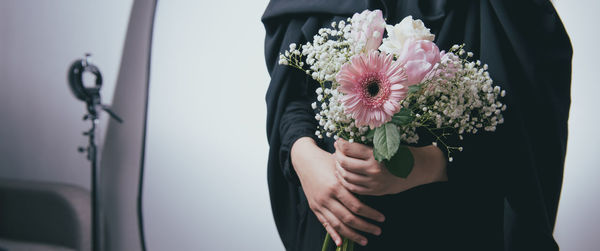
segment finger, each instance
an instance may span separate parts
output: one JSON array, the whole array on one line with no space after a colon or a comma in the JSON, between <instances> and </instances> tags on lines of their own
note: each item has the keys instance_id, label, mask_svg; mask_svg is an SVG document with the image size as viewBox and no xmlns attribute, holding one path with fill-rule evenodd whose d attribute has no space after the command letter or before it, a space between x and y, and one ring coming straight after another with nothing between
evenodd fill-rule
<instances>
[{"instance_id":1,"label":"finger","mask_svg":"<svg viewBox=\"0 0 600 251\"><path fill-rule=\"evenodd\" d=\"M339 151L335 150L337 151L333 154L337 162L345 169L356 174L367 175L368 173L367 169L370 163L367 161L347 156L343 153Z\"/></svg>"},{"instance_id":2,"label":"finger","mask_svg":"<svg viewBox=\"0 0 600 251\"><path fill-rule=\"evenodd\" d=\"M357 215L358 215L377 221L381 222L385 221L385 216L378 211L366 205L359 200L351 193L342 189L336 196L336 200L337 199L347 208L352 212Z\"/></svg>"},{"instance_id":3,"label":"finger","mask_svg":"<svg viewBox=\"0 0 600 251\"><path fill-rule=\"evenodd\" d=\"M320 213L315 213L315 214L326 230L329 234L333 241L335 242L336 246L340 246L342 243L342 239L340 236L331 225L331 224L328 223L324 216Z\"/></svg>"},{"instance_id":4,"label":"finger","mask_svg":"<svg viewBox=\"0 0 600 251\"><path fill-rule=\"evenodd\" d=\"M367 245L367 239L353 230L338 219L331 211L327 210L323 210L323 215L327 220L328 223L330 223L334 230L339 233L339 234L356 242L363 246Z\"/></svg>"},{"instance_id":5,"label":"finger","mask_svg":"<svg viewBox=\"0 0 600 251\"><path fill-rule=\"evenodd\" d=\"M365 187L369 187L369 184L371 180L368 176L366 176L354 173L345 169L337 162L336 163L336 171L340 176L342 178L348 182L349 183L360 186Z\"/></svg>"},{"instance_id":6,"label":"finger","mask_svg":"<svg viewBox=\"0 0 600 251\"><path fill-rule=\"evenodd\" d=\"M381 235L381 230L379 227L364 220L352 213L338 201L336 201L331 203L328 207L332 213L346 225L352 228L363 232L370 233L374 235Z\"/></svg>"},{"instance_id":7,"label":"finger","mask_svg":"<svg viewBox=\"0 0 600 251\"><path fill-rule=\"evenodd\" d=\"M334 144L334 145L338 151L339 150L345 154L345 155L356 158L366 160L372 157L373 155L372 150L373 149L363 144L358 143L354 143L356 142L351 143L343 139L338 139Z\"/></svg>"},{"instance_id":8,"label":"finger","mask_svg":"<svg viewBox=\"0 0 600 251\"><path fill-rule=\"evenodd\" d=\"M336 172L335 175L338 180L345 188L351 192L358 194L365 195L373 195L371 189L370 189L367 187L365 187L353 184L348 182L341 176L339 172Z\"/></svg>"}]
</instances>

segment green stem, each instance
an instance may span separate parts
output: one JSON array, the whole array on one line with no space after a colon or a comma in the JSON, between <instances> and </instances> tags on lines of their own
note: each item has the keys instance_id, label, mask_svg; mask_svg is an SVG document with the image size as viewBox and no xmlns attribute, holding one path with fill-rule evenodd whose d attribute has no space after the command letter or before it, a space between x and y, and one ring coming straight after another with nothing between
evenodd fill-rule
<instances>
[{"instance_id":1,"label":"green stem","mask_svg":"<svg viewBox=\"0 0 600 251\"><path fill-rule=\"evenodd\" d=\"M344 238L342 247L342 251L347 251L348 245L348 244L350 241L349 239L345 238Z\"/></svg>"},{"instance_id":2,"label":"green stem","mask_svg":"<svg viewBox=\"0 0 600 251\"><path fill-rule=\"evenodd\" d=\"M354 241L349 241L348 246L348 247L347 251L354 251L354 243L355 245Z\"/></svg>"},{"instance_id":3,"label":"green stem","mask_svg":"<svg viewBox=\"0 0 600 251\"><path fill-rule=\"evenodd\" d=\"M322 248L322 251L326 251L328 249L331 238L329 233L327 233L324 240Z\"/></svg>"}]
</instances>

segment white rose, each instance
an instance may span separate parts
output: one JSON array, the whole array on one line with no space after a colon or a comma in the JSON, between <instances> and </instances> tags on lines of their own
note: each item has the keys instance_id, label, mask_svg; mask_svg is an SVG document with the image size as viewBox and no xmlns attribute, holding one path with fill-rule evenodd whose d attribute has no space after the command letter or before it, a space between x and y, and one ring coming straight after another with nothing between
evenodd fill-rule
<instances>
[{"instance_id":1,"label":"white rose","mask_svg":"<svg viewBox=\"0 0 600 251\"><path fill-rule=\"evenodd\" d=\"M403 48L407 40L425 40L434 41L435 35L431 34L429 29L425 27L424 23L420 20L413 20L411 16L407 16L399 23L394 26L390 25L386 25L386 29L388 37L384 38L382 44L379 48L379 50L388 53L393 54L397 56L401 54Z\"/></svg>"}]
</instances>

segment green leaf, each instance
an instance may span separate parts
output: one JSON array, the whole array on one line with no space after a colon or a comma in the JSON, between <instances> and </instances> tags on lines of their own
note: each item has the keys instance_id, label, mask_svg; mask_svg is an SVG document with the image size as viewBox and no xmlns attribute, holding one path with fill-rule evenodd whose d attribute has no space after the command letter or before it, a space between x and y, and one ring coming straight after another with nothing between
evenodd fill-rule
<instances>
[{"instance_id":1,"label":"green leaf","mask_svg":"<svg viewBox=\"0 0 600 251\"><path fill-rule=\"evenodd\" d=\"M399 112L393 115L392 118L391 122L399 126L403 126L408 124L412 122L414 119L410 110L406 108L402 108Z\"/></svg>"},{"instance_id":2,"label":"green leaf","mask_svg":"<svg viewBox=\"0 0 600 251\"><path fill-rule=\"evenodd\" d=\"M385 159L390 160L397 150L400 144L400 135L398 131L397 126L392 123L387 123L375 129L374 140L374 155L376 160ZM376 157L380 157L379 159Z\"/></svg>"},{"instance_id":3,"label":"green leaf","mask_svg":"<svg viewBox=\"0 0 600 251\"><path fill-rule=\"evenodd\" d=\"M398 177L405 178L410 174L413 168L414 164L414 158L408 147L404 146L400 146L396 154L389 160L384 160L383 162L387 169L393 174Z\"/></svg>"},{"instance_id":4,"label":"green leaf","mask_svg":"<svg viewBox=\"0 0 600 251\"><path fill-rule=\"evenodd\" d=\"M411 85L413 86L409 86L408 94L411 94L417 92L421 89L421 85Z\"/></svg>"},{"instance_id":5,"label":"green leaf","mask_svg":"<svg viewBox=\"0 0 600 251\"><path fill-rule=\"evenodd\" d=\"M385 159L377 150L377 148L373 148L373 153L375 160L379 161L377 162L381 162Z\"/></svg>"}]
</instances>

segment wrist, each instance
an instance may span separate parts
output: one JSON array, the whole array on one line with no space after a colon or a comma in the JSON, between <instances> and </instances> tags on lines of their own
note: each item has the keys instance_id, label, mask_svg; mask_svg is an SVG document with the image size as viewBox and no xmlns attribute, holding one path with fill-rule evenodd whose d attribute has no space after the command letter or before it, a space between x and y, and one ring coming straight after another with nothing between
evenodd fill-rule
<instances>
[{"instance_id":1,"label":"wrist","mask_svg":"<svg viewBox=\"0 0 600 251\"><path fill-rule=\"evenodd\" d=\"M440 149L432 145L421 147L409 147L409 149L413 155L414 159L414 163L413 172L415 175L417 185L420 185L435 182L443 181L447 181L446 159L444 158L443 153Z\"/></svg>"},{"instance_id":2,"label":"wrist","mask_svg":"<svg viewBox=\"0 0 600 251\"><path fill-rule=\"evenodd\" d=\"M296 172L298 173L297 167L302 165L302 163L306 162L307 158L306 157L310 155L315 149L321 149L317 145L315 141L310 137L301 137L296 140L293 144L290 153L291 163Z\"/></svg>"},{"instance_id":3,"label":"wrist","mask_svg":"<svg viewBox=\"0 0 600 251\"><path fill-rule=\"evenodd\" d=\"M440 149L434 146L427 146L423 147L409 147L414 159L413 170L406 179L398 178L398 179L390 189L392 190L388 194L393 194L405 191L414 187L435 182L447 181L446 164L443 154Z\"/></svg>"}]
</instances>

